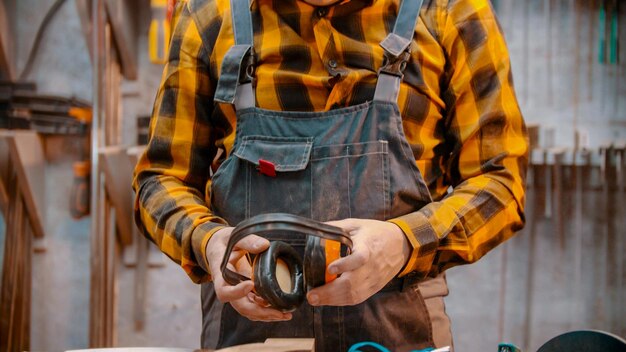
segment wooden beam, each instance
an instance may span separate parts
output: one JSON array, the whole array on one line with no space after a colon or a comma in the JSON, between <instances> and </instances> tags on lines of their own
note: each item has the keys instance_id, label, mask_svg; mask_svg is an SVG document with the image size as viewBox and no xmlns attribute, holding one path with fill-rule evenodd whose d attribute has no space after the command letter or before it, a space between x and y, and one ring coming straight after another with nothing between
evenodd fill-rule
<instances>
[{"instance_id":1,"label":"wooden beam","mask_svg":"<svg viewBox=\"0 0 626 352\"><path fill-rule=\"evenodd\" d=\"M13 51L12 32L9 22L9 18L3 1L0 1L0 77L10 81L15 81L15 72L14 59L12 56Z\"/></svg>"},{"instance_id":2,"label":"wooden beam","mask_svg":"<svg viewBox=\"0 0 626 352\"><path fill-rule=\"evenodd\" d=\"M138 35L137 24L139 20L139 13L136 2L130 1L106 0L105 2L108 20L111 25L114 40L120 60L123 74L126 79L133 80L137 79L138 75Z\"/></svg>"},{"instance_id":3,"label":"wooden beam","mask_svg":"<svg viewBox=\"0 0 626 352\"><path fill-rule=\"evenodd\" d=\"M11 161L14 167L19 180L20 191L23 197L32 229L35 236L39 238L43 238L45 234L45 165L46 163L42 144L39 136L35 131L15 130L10 132L7 140L10 148Z\"/></svg>"},{"instance_id":4,"label":"wooden beam","mask_svg":"<svg viewBox=\"0 0 626 352\"><path fill-rule=\"evenodd\" d=\"M20 351L29 349L30 335L31 264L32 242L31 233L28 227L27 220L24 216L27 212L19 185L9 189L10 206L7 215L4 260L2 267L2 289L0 293L0 351ZM13 172L8 181L15 186L21 183L18 174Z\"/></svg>"},{"instance_id":5,"label":"wooden beam","mask_svg":"<svg viewBox=\"0 0 626 352\"><path fill-rule=\"evenodd\" d=\"M107 195L115 210L115 219L120 241L123 246L130 245L133 241L133 193L131 185L132 179L132 169L125 149L120 147L105 147L100 150L100 164L105 176L105 187Z\"/></svg>"},{"instance_id":6,"label":"wooden beam","mask_svg":"<svg viewBox=\"0 0 626 352\"><path fill-rule=\"evenodd\" d=\"M10 157L9 146L6 140L3 138L1 136L2 131L0 131L0 209L5 219L5 223L8 217L9 197L9 177Z\"/></svg>"},{"instance_id":7,"label":"wooden beam","mask_svg":"<svg viewBox=\"0 0 626 352\"><path fill-rule=\"evenodd\" d=\"M80 18L82 31L89 54L90 58L93 64L93 36L91 15L92 13L90 0L76 0L75 2L79 18Z\"/></svg>"}]
</instances>

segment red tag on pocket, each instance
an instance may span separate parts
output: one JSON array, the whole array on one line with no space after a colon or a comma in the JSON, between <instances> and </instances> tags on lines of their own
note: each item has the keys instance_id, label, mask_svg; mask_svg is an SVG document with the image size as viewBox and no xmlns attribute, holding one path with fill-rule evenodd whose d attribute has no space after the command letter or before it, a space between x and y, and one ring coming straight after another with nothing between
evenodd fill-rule
<instances>
[{"instance_id":1,"label":"red tag on pocket","mask_svg":"<svg viewBox=\"0 0 626 352\"><path fill-rule=\"evenodd\" d=\"M258 164L259 162L258 171L262 174L272 177L276 177L276 171L275 166L272 162L261 159L259 159Z\"/></svg>"}]
</instances>

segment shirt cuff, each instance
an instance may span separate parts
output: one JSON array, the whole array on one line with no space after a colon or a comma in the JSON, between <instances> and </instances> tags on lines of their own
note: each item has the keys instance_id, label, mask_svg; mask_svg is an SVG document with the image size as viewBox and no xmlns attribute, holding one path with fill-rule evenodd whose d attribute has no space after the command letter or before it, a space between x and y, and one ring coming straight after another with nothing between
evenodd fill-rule
<instances>
[{"instance_id":1,"label":"shirt cuff","mask_svg":"<svg viewBox=\"0 0 626 352\"><path fill-rule=\"evenodd\" d=\"M212 222L206 222L199 225L193 230L192 237L192 247L196 260L197 264L208 274L209 280L213 279L211 277L210 266L207 259L206 254L206 246L208 242L215 232L227 226Z\"/></svg>"},{"instance_id":2,"label":"shirt cuff","mask_svg":"<svg viewBox=\"0 0 626 352\"><path fill-rule=\"evenodd\" d=\"M401 277L413 272L425 277L431 271L431 267L439 244L439 238L430 223L426 215L418 211L388 221L394 223L402 230L412 246L410 257L398 276Z\"/></svg>"}]
</instances>

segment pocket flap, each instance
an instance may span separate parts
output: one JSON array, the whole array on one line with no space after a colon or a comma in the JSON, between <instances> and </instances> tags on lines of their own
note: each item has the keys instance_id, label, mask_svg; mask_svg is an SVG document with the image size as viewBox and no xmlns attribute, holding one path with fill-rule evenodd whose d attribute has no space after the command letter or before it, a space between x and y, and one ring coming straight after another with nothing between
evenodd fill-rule
<instances>
[{"instance_id":1,"label":"pocket flap","mask_svg":"<svg viewBox=\"0 0 626 352\"><path fill-rule=\"evenodd\" d=\"M281 137L259 136L244 136L240 144L234 153L239 158L259 166L259 160L263 160L272 163L276 171L281 172L297 171L305 169L309 161L313 142L313 137Z\"/></svg>"}]
</instances>

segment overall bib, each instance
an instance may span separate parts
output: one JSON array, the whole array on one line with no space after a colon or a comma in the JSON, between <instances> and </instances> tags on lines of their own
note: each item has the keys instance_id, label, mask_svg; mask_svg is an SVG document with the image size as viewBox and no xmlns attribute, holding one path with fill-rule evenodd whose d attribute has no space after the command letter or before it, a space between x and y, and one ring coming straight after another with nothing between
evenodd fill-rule
<instances>
[{"instance_id":1,"label":"overall bib","mask_svg":"<svg viewBox=\"0 0 626 352\"><path fill-rule=\"evenodd\" d=\"M380 71L373 101L326 112L287 112L266 110L255 107L252 79L253 34L248 0L231 0L235 44L225 55L215 95L215 101L233 103L237 113L236 136L232 152L213 175L211 187L211 210L232 225L259 214L278 212L289 213L321 221L355 218L385 220L416 211L432 200L404 134L397 99L402 74L422 1L406 0L402 2L393 32L381 44L390 60ZM356 342L375 341L394 351L405 351L433 346L433 325L422 292L426 288L440 297L448 292L444 278L440 277L419 283L411 275L393 280L379 292L360 305L339 307L313 307L305 303L294 312L292 321L271 323L251 321L237 313L230 304L222 304L217 299L211 282L202 285L203 330L202 348L219 348L240 344L264 341L267 337L315 337L316 351L345 351ZM293 234L274 238L287 242L302 255L306 240L303 235Z\"/></svg>"}]
</instances>

